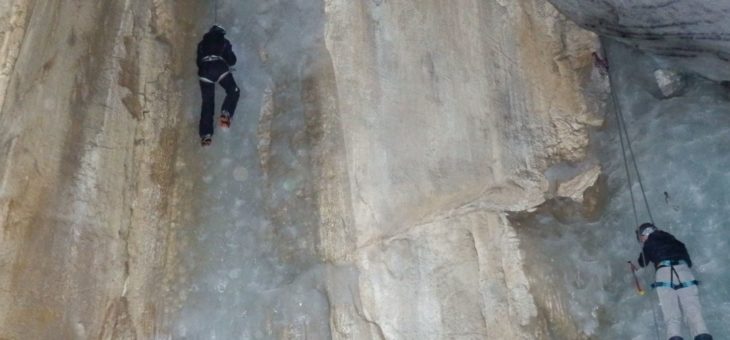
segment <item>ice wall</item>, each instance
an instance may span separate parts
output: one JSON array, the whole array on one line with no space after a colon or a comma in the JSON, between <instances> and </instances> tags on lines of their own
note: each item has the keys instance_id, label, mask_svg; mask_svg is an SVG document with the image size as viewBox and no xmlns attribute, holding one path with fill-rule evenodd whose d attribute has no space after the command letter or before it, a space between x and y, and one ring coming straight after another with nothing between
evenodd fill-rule
<instances>
[{"instance_id":1,"label":"ice wall","mask_svg":"<svg viewBox=\"0 0 730 340\"><path fill-rule=\"evenodd\" d=\"M730 308L728 292L724 283L730 276L724 263L724 254L730 234L726 225L728 220L726 187L730 184L728 170L728 131L730 127L730 95L725 87L696 75L685 74L687 86L682 95L664 99L655 82L654 70L673 67L672 59L644 53L615 41L605 40L615 92L624 116L653 217L659 227L672 233L686 244L694 263L694 270L699 280L706 321L711 332L720 340L730 333ZM654 291L640 297L634 289L627 261L636 261L640 248L633 234L635 223L615 119L610 118L605 127L596 132L597 151L606 179L608 201L603 214L598 219L587 219L576 213L565 213L574 208L558 201L549 202L526 220L515 219L525 247L538 252L527 252L526 265L533 281L552 283L535 291L537 296L548 296L553 303L573 315L573 323L556 324L556 329L575 328L589 337L604 339L654 339L658 328L661 339L665 328ZM632 170L634 193L641 222L649 220L635 175ZM653 269L647 269L640 274L644 288L653 281ZM659 322L654 322L653 307ZM691 339L686 329L684 338Z\"/></svg>"},{"instance_id":2,"label":"ice wall","mask_svg":"<svg viewBox=\"0 0 730 340\"><path fill-rule=\"evenodd\" d=\"M239 61L233 74L243 93L231 129L215 133L212 147L196 149L201 166L192 189L197 197L200 211L195 218L182 223L178 230L180 274L172 281L171 297L175 305L168 309L167 320L159 336L186 339L326 339L330 337L328 300L324 283L325 267L316 252L319 217L316 207L314 145L318 140L323 82L327 75L322 67L328 66L323 41L323 4L318 1L218 1L219 24L225 27ZM189 109L184 112L190 122L198 122L200 104L197 80L187 87ZM198 30L196 42L213 23L213 1Z\"/></svg>"}]
</instances>

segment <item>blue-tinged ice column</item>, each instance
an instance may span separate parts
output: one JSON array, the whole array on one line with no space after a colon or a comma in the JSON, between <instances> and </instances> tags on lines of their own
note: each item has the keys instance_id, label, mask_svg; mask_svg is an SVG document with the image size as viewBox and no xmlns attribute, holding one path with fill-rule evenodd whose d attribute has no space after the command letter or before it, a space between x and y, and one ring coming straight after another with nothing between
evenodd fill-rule
<instances>
[{"instance_id":1,"label":"blue-tinged ice column","mask_svg":"<svg viewBox=\"0 0 730 340\"><path fill-rule=\"evenodd\" d=\"M178 312L168 320L170 336L175 339L329 339L328 306L322 283L322 266L315 254L317 217L312 191L311 153L305 92L323 37L322 3L318 1L227 1L219 0L218 23L225 28L239 60L233 75L243 93L229 131L216 130L212 146L198 151L204 163L196 186L200 210L198 220L182 227L182 238L187 239L182 259L185 276L175 286L173 293L182 303ZM197 124L200 101L196 83L190 89L190 120ZM216 106L219 111L223 93L219 86ZM199 31L196 40L212 25L212 21Z\"/></svg>"},{"instance_id":2,"label":"blue-tinged ice column","mask_svg":"<svg viewBox=\"0 0 730 340\"><path fill-rule=\"evenodd\" d=\"M663 99L654 77L654 70L672 68L672 64L665 59L641 53L622 44L605 40L615 94L621 107L653 216L658 227L672 233L686 244L694 263L693 269L701 283L700 290L705 319L710 330L719 340L730 334L730 267L727 262L728 242L730 238L730 197L727 193L730 188L730 92L718 83L695 76L688 76L686 88L679 96ZM647 287L653 281L654 269L645 269L640 272L643 286L649 292L644 296L638 295L634 288L627 261L635 261L641 249L633 233L635 222L615 117L609 111L606 126L593 135L603 172L607 175L608 202L602 216L593 222L568 214L555 214L556 208L541 210L533 220L538 226L520 229L526 240L523 247L534 247L548 264L536 269L545 274L543 283L552 287L544 289L565 301L559 308L567 311L579 331L600 339L652 339L665 337L665 328L655 292ZM632 170L633 186L640 222L648 221L636 175ZM685 339L691 339L689 331L685 329Z\"/></svg>"}]
</instances>

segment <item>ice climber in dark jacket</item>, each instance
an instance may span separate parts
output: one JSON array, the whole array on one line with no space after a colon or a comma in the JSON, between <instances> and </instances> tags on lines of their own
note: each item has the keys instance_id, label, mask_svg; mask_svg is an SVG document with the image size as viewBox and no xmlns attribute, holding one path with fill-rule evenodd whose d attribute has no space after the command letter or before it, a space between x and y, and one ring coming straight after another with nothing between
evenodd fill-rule
<instances>
[{"instance_id":1,"label":"ice climber in dark jacket","mask_svg":"<svg viewBox=\"0 0 730 340\"><path fill-rule=\"evenodd\" d=\"M702 315L698 292L698 283L695 279L691 270L692 264L690 257L684 244L668 233L657 229L652 223L643 223L637 230L637 238L644 245L638 260L639 265L643 267L652 262L656 270L655 278L656 282L651 285L656 289L667 329L667 336L669 340L684 340L681 336L681 319L683 311L695 340L713 340L712 336L709 334Z\"/></svg>"},{"instance_id":2,"label":"ice climber in dark jacket","mask_svg":"<svg viewBox=\"0 0 730 340\"><path fill-rule=\"evenodd\" d=\"M221 127L228 128L235 111L240 92L231 72L231 66L235 65L237 59L232 49L231 43L224 37L226 32L222 27L214 24L199 43L197 49L197 56L196 60L202 96L202 106L199 127L199 132L202 146L211 145L214 130L215 98L215 83L220 84L227 93L222 105L220 120Z\"/></svg>"}]
</instances>

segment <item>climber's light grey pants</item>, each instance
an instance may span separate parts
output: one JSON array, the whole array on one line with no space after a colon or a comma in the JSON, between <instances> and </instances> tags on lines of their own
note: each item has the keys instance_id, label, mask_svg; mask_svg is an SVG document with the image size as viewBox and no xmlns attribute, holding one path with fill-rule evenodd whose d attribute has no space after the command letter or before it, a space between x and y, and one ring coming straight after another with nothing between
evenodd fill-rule
<instances>
[{"instance_id":1,"label":"climber's light grey pants","mask_svg":"<svg viewBox=\"0 0 730 340\"><path fill-rule=\"evenodd\" d=\"M699 334L708 333L701 311L697 284L692 286L678 289L676 290L669 287L657 287L656 289L666 326L668 339L674 336L681 336L681 317L683 311L693 337ZM673 280L674 284L695 280L690 268L683 264L674 266L675 274ZM662 267L656 271L656 282L672 282L671 267Z\"/></svg>"}]
</instances>

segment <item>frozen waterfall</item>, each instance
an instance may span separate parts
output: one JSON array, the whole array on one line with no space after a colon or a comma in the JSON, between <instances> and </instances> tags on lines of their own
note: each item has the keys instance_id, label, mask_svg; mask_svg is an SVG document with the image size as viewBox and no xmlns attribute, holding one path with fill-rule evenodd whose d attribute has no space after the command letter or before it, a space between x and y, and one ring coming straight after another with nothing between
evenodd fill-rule
<instances>
[{"instance_id":1,"label":"frozen waterfall","mask_svg":"<svg viewBox=\"0 0 730 340\"><path fill-rule=\"evenodd\" d=\"M270 339L275 338L324 339L329 337L328 305L322 286L322 268L315 255L316 217L306 196L309 152L304 134L307 122L301 92L314 60L315 47L322 43L323 10L318 2L219 1L219 23L225 28L239 60L234 76L243 94L229 131L216 130L212 146L199 151L205 163L199 176L200 205L203 209L197 224L185 226L192 241L183 255L188 281L179 282L175 289L184 303L176 320L171 320L172 338L197 339ZM197 122L199 115L198 84L189 86L189 120ZM218 111L224 91L218 87L216 105ZM275 134L283 138L270 138Z\"/></svg>"}]
</instances>

